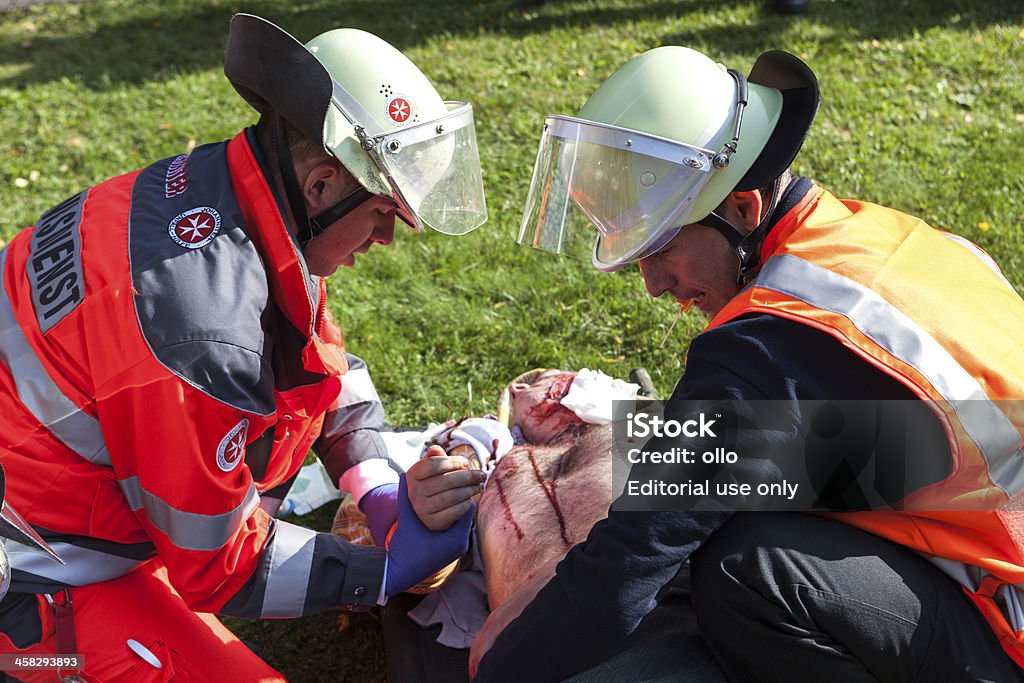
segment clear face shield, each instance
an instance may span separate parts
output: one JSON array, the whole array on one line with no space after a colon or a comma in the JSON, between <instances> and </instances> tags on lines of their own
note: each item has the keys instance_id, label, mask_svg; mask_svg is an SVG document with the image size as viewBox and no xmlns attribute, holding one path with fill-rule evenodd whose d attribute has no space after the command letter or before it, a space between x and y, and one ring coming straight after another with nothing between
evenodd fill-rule
<instances>
[{"instance_id":1,"label":"clear face shield","mask_svg":"<svg viewBox=\"0 0 1024 683\"><path fill-rule=\"evenodd\" d=\"M589 256L597 269L611 272L632 261L639 260L663 248L680 230L691 207L716 170L727 166L738 138L746 87L742 75L731 71L737 81L737 113L734 119L733 138L719 152L624 128L571 117L547 116L517 242L561 254ZM598 239L593 239L596 226Z\"/></svg>"},{"instance_id":2,"label":"clear face shield","mask_svg":"<svg viewBox=\"0 0 1024 683\"><path fill-rule=\"evenodd\" d=\"M660 249L679 230L679 221L712 175L714 153L643 133L569 117L551 116L546 121L518 238L518 242L557 253L589 256L592 244L594 265L603 270L612 270ZM602 239L594 245L594 226Z\"/></svg>"},{"instance_id":3,"label":"clear face shield","mask_svg":"<svg viewBox=\"0 0 1024 683\"><path fill-rule=\"evenodd\" d=\"M445 102L448 113L433 120L373 135L359 124L360 120L373 120L367 115L357 116L363 109L336 83L332 103L353 125L360 144L387 182L393 197L399 205L399 215L418 231L425 225L445 234L457 235L466 234L486 222L487 214L472 108L468 102Z\"/></svg>"}]
</instances>

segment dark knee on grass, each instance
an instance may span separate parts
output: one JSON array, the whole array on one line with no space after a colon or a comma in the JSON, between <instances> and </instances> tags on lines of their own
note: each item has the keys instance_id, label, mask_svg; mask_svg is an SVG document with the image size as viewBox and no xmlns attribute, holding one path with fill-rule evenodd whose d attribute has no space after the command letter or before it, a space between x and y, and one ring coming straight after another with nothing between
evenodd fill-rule
<instances>
[{"instance_id":1,"label":"dark knee on grass","mask_svg":"<svg viewBox=\"0 0 1024 683\"><path fill-rule=\"evenodd\" d=\"M762 599L752 587L772 581L765 556L778 551L764 544L775 515L740 514L735 516L714 534L691 558L691 574L692 602L702 634L708 642L720 637L727 640L734 628L741 627L746 615L752 616L756 613L743 608L751 606L751 601Z\"/></svg>"}]
</instances>

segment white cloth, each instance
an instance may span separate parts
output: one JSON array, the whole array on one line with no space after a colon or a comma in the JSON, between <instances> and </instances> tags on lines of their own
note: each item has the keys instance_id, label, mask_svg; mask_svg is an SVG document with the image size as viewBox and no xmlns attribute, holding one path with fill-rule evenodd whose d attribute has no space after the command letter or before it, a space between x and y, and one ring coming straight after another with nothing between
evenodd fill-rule
<instances>
[{"instance_id":1,"label":"white cloth","mask_svg":"<svg viewBox=\"0 0 1024 683\"><path fill-rule=\"evenodd\" d=\"M452 446L463 444L469 445L476 453L484 471L489 475L503 456L515 445L510 431L494 419L486 418L467 418L460 422L452 431L450 436Z\"/></svg>"},{"instance_id":2,"label":"white cloth","mask_svg":"<svg viewBox=\"0 0 1024 683\"><path fill-rule=\"evenodd\" d=\"M283 517L289 514L304 515L331 501L342 497L341 492L335 487L319 459L314 462L301 468L293 484L276 513L278 517Z\"/></svg>"},{"instance_id":3,"label":"white cloth","mask_svg":"<svg viewBox=\"0 0 1024 683\"><path fill-rule=\"evenodd\" d=\"M486 582L482 573L478 571L461 571L450 579L438 590L425 596L416 607L408 612L409 619L423 628L441 624L441 631L436 639L438 643L456 649L469 649L476 635L482 628L489 614L487 605Z\"/></svg>"},{"instance_id":4,"label":"white cloth","mask_svg":"<svg viewBox=\"0 0 1024 683\"><path fill-rule=\"evenodd\" d=\"M565 396L561 399L561 404L574 412L583 421L594 424L610 424L613 419L613 402L623 400L634 401L640 388L639 385L611 377L598 370L596 371L583 368L578 372Z\"/></svg>"},{"instance_id":5,"label":"white cloth","mask_svg":"<svg viewBox=\"0 0 1024 683\"><path fill-rule=\"evenodd\" d=\"M339 482L339 488L352 494L358 504L366 493L384 484L391 483L397 484L399 480L398 474L385 460L377 458L360 462L346 470L342 475Z\"/></svg>"},{"instance_id":6,"label":"white cloth","mask_svg":"<svg viewBox=\"0 0 1024 683\"><path fill-rule=\"evenodd\" d=\"M482 470L489 476L500 460L515 444L511 432L495 419L488 417L472 417L463 419L459 423L442 425L423 434L426 436L423 453L430 444L436 444L449 451L460 445L467 445L473 449L481 465Z\"/></svg>"}]
</instances>

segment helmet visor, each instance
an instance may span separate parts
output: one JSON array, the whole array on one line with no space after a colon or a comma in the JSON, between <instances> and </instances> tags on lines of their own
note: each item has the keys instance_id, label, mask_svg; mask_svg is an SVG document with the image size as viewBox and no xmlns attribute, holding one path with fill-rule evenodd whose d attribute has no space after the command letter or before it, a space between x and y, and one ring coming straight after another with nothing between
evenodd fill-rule
<instances>
[{"instance_id":1,"label":"helmet visor","mask_svg":"<svg viewBox=\"0 0 1024 683\"><path fill-rule=\"evenodd\" d=\"M447 102L448 114L440 118L374 137L374 155L391 188L393 196L400 206L400 211L412 217L418 227L426 225L440 232L453 235L465 234L483 224L488 219L471 104L464 102Z\"/></svg>"},{"instance_id":2,"label":"helmet visor","mask_svg":"<svg viewBox=\"0 0 1024 683\"><path fill-rule=\"evenodd\" d=\"M589 242L593 235L591 227L597 227L597 240L592 253L594 265L601 270L614 270L629 262L643 258L664 246L687 220L688 210L713 173L714 152L628 129L563 116L551 116L546 119L518 239L519 243L559 253L578 253L581 239Z\"/></svg>"}]
</instances>

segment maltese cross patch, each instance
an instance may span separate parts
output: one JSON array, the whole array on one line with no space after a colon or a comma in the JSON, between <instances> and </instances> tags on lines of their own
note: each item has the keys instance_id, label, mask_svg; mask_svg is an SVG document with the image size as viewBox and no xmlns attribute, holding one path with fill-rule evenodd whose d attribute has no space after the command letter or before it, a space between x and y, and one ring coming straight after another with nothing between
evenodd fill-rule
<instances>
[{"instance_id":1,"label":"maltese cross patch","mask_svg":"<svg viewBox=\"0 0 1024 683\"><path fill-rule=\"evenodd\" d=\"M243 418L239 423L226 434L220 442L217 451L217 463L222 471L229 472L236 468L244 458L246 443L248 420Z\"/></svg>"},{"instance_id":2,"label":"maltese cross patch","mask_svg":"<svg viewBox=\"0 0 1024 683\"><path fill-rule=\"evenodd\" d=\"M221 216L213 207L196 207L180 214L171 221L168 227L168 232L171 238L182 247L189 249L198 249L210 243L218 233L221 225Z\"/></svg>"}]
</instances>

